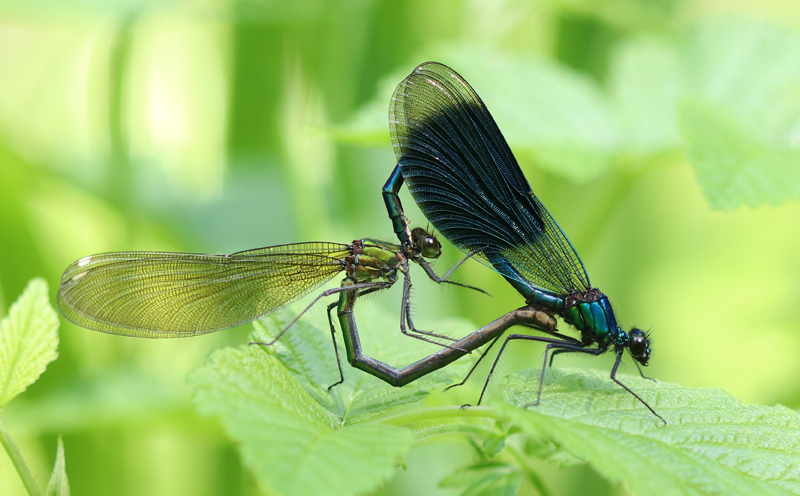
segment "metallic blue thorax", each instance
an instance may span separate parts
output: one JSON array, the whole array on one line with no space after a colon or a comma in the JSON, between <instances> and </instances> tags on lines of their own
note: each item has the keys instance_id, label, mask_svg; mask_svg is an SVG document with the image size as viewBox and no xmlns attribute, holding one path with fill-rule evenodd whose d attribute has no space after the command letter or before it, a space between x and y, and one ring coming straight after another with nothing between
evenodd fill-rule
<instances>
[{"instance_id":1,"label":"metallic blue thorax","mask_svg":"<svg viewBox=\"0 0 800 496\"><path fill-rule=\"evenodd\" d=\"M612 308L606 296L601 294L598 300L592 301L590 294L590 299L583 298L574 302L565 309L562 315L566 323L570 324L581 331L585 341L590 340L602 344L607 344L615 338L618 331L616 319Z\"/></svg>"},{"instance_id":2,"label":"metallic blue thorax","mask_svg":"<svg viewBox=\"0 0 800 496\"><path fill-rule=\"evenodd\" d=\"M526 303L537 308L543 308L561 316L567 324L572 325L581 332L585 344L597 343L601 345L609 345L617 339L619 332L614 312L607 297L595 288L590 289L583 294L575 293L564 297L540 290L527 287Z\"/></svg>"}]
</instances>

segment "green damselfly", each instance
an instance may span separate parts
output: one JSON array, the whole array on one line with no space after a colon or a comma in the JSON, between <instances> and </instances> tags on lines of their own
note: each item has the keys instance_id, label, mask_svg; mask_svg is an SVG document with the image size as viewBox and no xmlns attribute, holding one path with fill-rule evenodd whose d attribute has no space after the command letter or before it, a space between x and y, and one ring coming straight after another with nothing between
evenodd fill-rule
<instances>
[{"instance_id":1,"label":"green damselfly","mask_svg":"<svg viewBox=\"0 0 800 496\"><path fill-rule=\"evenodd\" d=\"M402 333L450 349L451 345L436 341L455 339L415 328L410 313L411 278L409 272L409 261L420 265L433 281L476 289L447 279L460 262L442 277L437 276L427 259L436 259L442 251L438 240L420 227L411 231L411 240L404 250L398 245L373 239L359 239L350 244L311 242L272 246L223 255L165 252L116 252L91 255L73 262L63 273L57 297L58 309L69 321L89 329L118 335L149 338L187 337L217 331L246 323L279 310L308 294L342 272L347 275L342 285L322 292L268 345L274 343L309 309L324 297L339 293L341 302L329 305L328 315L332 337L335 333L330 311L359 296L386 289L395 284L399 273L403 275L403 298L401 306L400 328ZM343 378L335 336L333 340L340 374L340 383ZM382 372L372 374L382 378Z\"/></svg>"}]
</instances>

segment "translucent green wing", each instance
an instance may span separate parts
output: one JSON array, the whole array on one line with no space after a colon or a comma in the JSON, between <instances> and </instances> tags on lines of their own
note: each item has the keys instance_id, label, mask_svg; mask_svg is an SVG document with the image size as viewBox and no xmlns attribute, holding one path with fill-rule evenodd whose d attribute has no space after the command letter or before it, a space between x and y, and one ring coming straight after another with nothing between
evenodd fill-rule
<instances>
[{"instance_id":1,"label":"translucent green wing","mask_svg":"<svg viewBox=\"0 0 800 496\"><path fill-rule=\"evenodd\" d=\"M216 331L245 323L275 311L293 302L322 285L344 269L345 259L350 253L348 244L311 242L276 246L243 251L229 255L215 255L161 252L120 252L92 255L72 263L63 274L57 298L58 308L67 319L80 326L99 331L122 335L153 338L184 337Z\"/></svg>"}]
</instances>

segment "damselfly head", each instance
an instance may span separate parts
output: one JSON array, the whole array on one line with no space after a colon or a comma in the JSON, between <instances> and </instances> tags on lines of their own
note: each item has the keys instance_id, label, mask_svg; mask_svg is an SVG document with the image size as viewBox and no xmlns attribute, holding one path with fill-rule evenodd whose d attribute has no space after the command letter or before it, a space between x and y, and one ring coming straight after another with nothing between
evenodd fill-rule
<instances>
[{"instance_id":1,"label":"damselfly head","mask_svg":"<svg viewBox=\"0 0 800 496\"><path fill-rule=\"evenodd\" d=\"M628 343L627 347L634 359L642 365L646 367L651 351L649 341L645 332L637 328L632 328L628 334Z\"/></svg>"},{"instance_id":2,"label":"damselfly head","mask_svg":"<svg viewBox=\"0 0 800 496\"><path fill-rule=\"evenodd\" d=\"M437 259L441 254L441 245L436 237L425 229L420 227L418 227L411 230L412 242L423 258Z\"/></svg>"}]
</instances>

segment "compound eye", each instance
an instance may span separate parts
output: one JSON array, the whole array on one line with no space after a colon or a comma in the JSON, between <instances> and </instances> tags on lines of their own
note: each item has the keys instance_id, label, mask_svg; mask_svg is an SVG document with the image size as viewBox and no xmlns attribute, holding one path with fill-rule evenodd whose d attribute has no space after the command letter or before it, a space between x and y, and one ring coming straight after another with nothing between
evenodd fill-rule
<instances>
[{"instance_id":1,"label":"compound eye","mask_svg":"<svg viewBox=\"0 0 800 496\"><path fill-rule=\"evenodd\" d=\"M648 343L644 332L638 329L631 329L628 347L631 354L634 358L644 358L648 353Z\"/></svg>"},{"instance_id":2,"label":"compound eye","mask_svg":"<svg viewBox=\"0 0 800 496\"><path fill-rule=\"evenodd\" d=\"M441 246L437 239L433 236L427 236L423 238L421 245L421 253L424 258L438 258L441 253Z\"/></svg>"}]
</instances>

